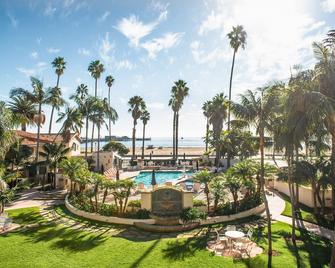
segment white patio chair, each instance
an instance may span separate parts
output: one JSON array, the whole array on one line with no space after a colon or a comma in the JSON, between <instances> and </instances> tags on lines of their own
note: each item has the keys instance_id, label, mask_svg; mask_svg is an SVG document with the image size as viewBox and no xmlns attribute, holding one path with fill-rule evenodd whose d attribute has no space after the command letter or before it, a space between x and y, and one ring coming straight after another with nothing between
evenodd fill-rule
<instances>
[{"instance_id":1,"label":"white patio chair","mask_svg":"<svg viewBox=\"0 0 335 268\"><path fill-rule=\"evenodd\" d=\"M224 230L229 231L236 231L236 226L232 225L227 225L226 229Z\"/></svg>"},{"instance_id":2,"label":"white patio chair","mask_svg":"<svg viewBox=\"0 0 335 268\"><path fill-rule=\"evenodd\" d=\"M225 236L221 234L221 236L217 230L215 230L215 231L217 235L217 242L223 243L222 244L226 247L224 248L228 247L229 241L229 239Z\"/></svg>"}]
</instances>

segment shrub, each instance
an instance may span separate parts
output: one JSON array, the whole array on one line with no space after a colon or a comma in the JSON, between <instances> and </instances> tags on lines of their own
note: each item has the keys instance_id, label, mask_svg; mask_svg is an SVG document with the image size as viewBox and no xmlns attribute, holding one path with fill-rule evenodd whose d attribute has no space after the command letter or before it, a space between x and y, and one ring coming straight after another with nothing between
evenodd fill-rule
<instances>
[{"instance_id":1,"label":"shrub","mask_svg":"<svg viewBox=\"0 0 335 268\"><path fill-rule=\"evenodd\" d=\"M149 219L150 217L150 211L146 209L139 209L136 213L136 218L139 219Z\"/></svg>"},{"instance_id":2,"label":"shrub","mask_svg":"<svg viewBox=\"0 0 335 268\"><path fill-rule=\"evenodd\" d=\"M133 200L129 201L127 206L133 208L140 208L141 206L141 201L139 200Z\"/></svg>"},{"instance_id":3,"label":"shrub","mask_svg":"<svg viewBox=\"0 0 335 268\"><path fill-rule=\"evenodd\" d=\"M99 208L98 213L104 216L114 216L116 213L116 206L113 204L101 204Z\"/></svg>"},{"instance_id":4,"label":"shrub","mask_svg":"<svg viewBox=\"0 0 335 268\"><path fill-rule=\"evenodd\" d=\"M184 208L180 214L180 218L183 222L184 224L187 223L191 222L191 223L201 219L205 219L207 218L207 214L195 208Z\"/></svg>"},{"instance_id":5,"label":"shrub","mask_svg":"<svg viewBox=\"0 0 335 268\"><path fill-rule=\"evenodd\" d=\"M206 202L203 200L193 199L193 206L196 207L206 206Z\"/></svg>"}]
</instances>

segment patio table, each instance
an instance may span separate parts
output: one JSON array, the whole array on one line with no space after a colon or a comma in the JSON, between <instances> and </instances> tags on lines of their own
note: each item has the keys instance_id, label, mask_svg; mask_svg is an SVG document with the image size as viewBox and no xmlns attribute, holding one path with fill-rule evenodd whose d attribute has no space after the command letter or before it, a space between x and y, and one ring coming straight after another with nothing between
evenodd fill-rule
<instances>
[{"instance_id":1,"label":"patio table","mask_svg":"<svg viewBox=\"0 0 335 268\"><path fill-rule=\"evenodd\" d=\"M227 236L230 242L229 245L230 243L230 248L232 248L232 240L244 237L246 235L242 232L240 231L226 231L225 234L226 238Z\"/></svg>"}]
</instances>

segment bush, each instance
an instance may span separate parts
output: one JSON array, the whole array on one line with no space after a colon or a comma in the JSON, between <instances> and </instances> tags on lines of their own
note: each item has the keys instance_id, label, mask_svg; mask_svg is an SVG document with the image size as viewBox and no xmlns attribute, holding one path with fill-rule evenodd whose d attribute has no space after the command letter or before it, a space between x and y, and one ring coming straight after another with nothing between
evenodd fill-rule
<instances>
[{"instance_id":1,"label":"bush","mask_svg":"<svg viewBox=\"0 0 335 268\"><path fill-rule=\"evenodd\" d=\"M140 208L141 206L141 201L139 200L133 200L129 201L127 206L133 208Z\"/></svg>"},{"instance_id":2,"label":"bush","mask_svg":"<svg viewBox=\"0 0 335 268\"><path fill-rule=\"evenodd\" d=\"M150 217L150 211L146 209L139 209L136 213L136 218L139 219L149 219Z\"/></svg>"},{"instance_id":3,"label":"bush","mask_svg":"<svg viewBox=\"0 0 335 268\"><path fill-rule=\"evenodd\" d=\"M120 156L123 156L129 153L129 149L123 144L119 142L114 141L110 141L103 146L103 150L106 151L113 151L117 152Z\"/></svg>"},{"instance_id":4,"label":"bush","mask_svg":"<svg viewBox=\"0 0 335 268\"><path fill-rule=\"evenodd\" d=\"M196 207L206 206L206 202L203 200L193 199L193 206Z\"/></svg>"},{"instance_id":5,"label":"bush","mask_svg":"<svg viewBox=\"0 0 335 268\"><path fill-rule=\"evenodd\" d=\"M201 219L205 219L207 218L207 214L195 208L184 208L180 214L180 218L183 222L184 224L187 223L191 222L191 223Z\"/></svg>"},{"instance_id":6,"label":"bush","mask_svg":"<svg viewBox=\"0 0 335 268\"><path fill-rule=\"evenodd\" d=\"M98 213L104 216L112 216L116 215L116 206L113 204L101 204L99 208Z\"/></svg>"}]
</instances>

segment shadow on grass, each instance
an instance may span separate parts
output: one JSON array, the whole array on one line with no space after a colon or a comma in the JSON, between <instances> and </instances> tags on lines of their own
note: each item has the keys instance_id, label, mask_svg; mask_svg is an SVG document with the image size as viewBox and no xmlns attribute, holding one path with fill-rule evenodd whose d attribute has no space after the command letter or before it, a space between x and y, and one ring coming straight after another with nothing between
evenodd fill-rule
<instances>
[{"instance_id":1,"label":"shadow on grass","mask_svg":"<svg viewBox=\"0 0 335 268\"><path fill-rule=\"evenodd\" d=\"M150 245L148 249L146 249L143 253L130 267L133 268L140 266L139 265L147 256L158 244L160 241L160 239L155 240L151 245Z\"/></svg>"}]
</instances>

